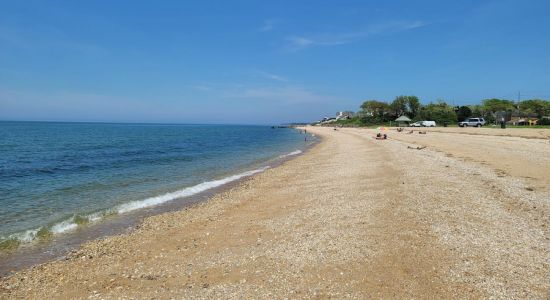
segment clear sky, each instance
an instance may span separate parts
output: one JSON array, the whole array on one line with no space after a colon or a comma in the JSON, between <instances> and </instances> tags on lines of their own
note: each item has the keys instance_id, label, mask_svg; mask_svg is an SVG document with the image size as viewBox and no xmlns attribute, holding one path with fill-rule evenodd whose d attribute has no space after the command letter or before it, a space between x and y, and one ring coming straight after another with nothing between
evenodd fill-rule
<instances>
[{"instance_id":1,"label":"clear sky","mask_svg":"<svg viewBox=\"0 0 550 300\"><path fill-rule=\"evenodd\" d=\"M484 1L139 1L0 1L0 120L101 121L113 122L230 123L259 124L314 120L341 110L356 110L365 99L392 100L397 94L417 95L424 104L440 98L456 105L477 103L481 99L492 97L516 99L519 90L524 98L538 97L550 99L550 1L508 0Z\"/></svg>"}]
</instances>

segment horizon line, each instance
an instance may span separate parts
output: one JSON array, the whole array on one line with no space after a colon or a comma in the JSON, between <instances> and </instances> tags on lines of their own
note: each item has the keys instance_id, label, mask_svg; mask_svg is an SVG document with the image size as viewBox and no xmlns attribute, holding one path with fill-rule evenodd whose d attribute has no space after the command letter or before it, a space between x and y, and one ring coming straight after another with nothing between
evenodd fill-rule
<instances>
[{"instance_id":1,"label":"horizon line","mask_svg":"<svg viewBox=\"0 0 550 300\"><path fill-rule=\"evenodd\" d=\"M35 120L12 120L0 119L0 123L16 122L27 123L62 123L85 124L104 124L127 125L178 125L213 126L264 126L285 125L303 123L311 123L309 122L295 122L273 123L266 123L262 124L256 123L216 123L192 123L162 122L135 122L113 121L69 121Z\"/></svg>"}]
</instances>

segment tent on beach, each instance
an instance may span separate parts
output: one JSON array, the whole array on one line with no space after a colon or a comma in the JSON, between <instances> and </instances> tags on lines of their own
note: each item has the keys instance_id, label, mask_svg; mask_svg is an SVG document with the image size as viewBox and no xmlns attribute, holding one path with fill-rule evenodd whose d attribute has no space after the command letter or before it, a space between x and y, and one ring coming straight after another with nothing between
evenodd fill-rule
<instances>
[{"instance_id":1,"label":"tent on beach","mask_svg":"<svg viewBox=\"0 0 550 300\"><path fill-rule=\"evenodd\" d=\"M412 120L406 116L404 115L401 116L394 121L397 122L399 127L404 126L408 126L409 124Z\"/></svg>"}]
</instances>

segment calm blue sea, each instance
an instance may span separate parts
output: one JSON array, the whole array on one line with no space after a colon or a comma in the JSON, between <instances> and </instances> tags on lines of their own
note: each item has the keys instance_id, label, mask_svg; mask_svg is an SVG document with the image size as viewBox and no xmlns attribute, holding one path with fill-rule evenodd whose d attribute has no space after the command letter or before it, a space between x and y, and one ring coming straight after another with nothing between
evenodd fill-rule
<instances>
[{"instance_id":1,"label":"calm blue sea","mask_svg":"<svg viewBox=\"0 0 550 300\"><path fill-rule=\"evenodd\" d=\"M80 226L92 226L107 216L121 214L173 201L196 194L262 171L281 157L300 153L309 143L304 142L305 135L294 129L272 128L268 126L171 125L78 123L19 122L0 122L0 244L15 240L26 243L50 236L73 231Z\"/></svg>"}]
</instances>

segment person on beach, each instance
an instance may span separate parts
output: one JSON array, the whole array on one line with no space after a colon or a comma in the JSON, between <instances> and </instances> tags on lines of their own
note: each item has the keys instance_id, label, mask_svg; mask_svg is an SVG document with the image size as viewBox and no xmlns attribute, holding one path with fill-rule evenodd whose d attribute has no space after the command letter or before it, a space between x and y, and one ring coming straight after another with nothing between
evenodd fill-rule
<instances>
[{"instance_id":1,"label":"person on beach","mask_svg":"<svg viewBox=\"0 0 550 300\"><path fill-rule=\"evenodd\" d=\"M383 140L387 139L387 134L383 134L383 135L380 133L379 132L376 136L376 139Z\"/></svg>"}]
</instances>

